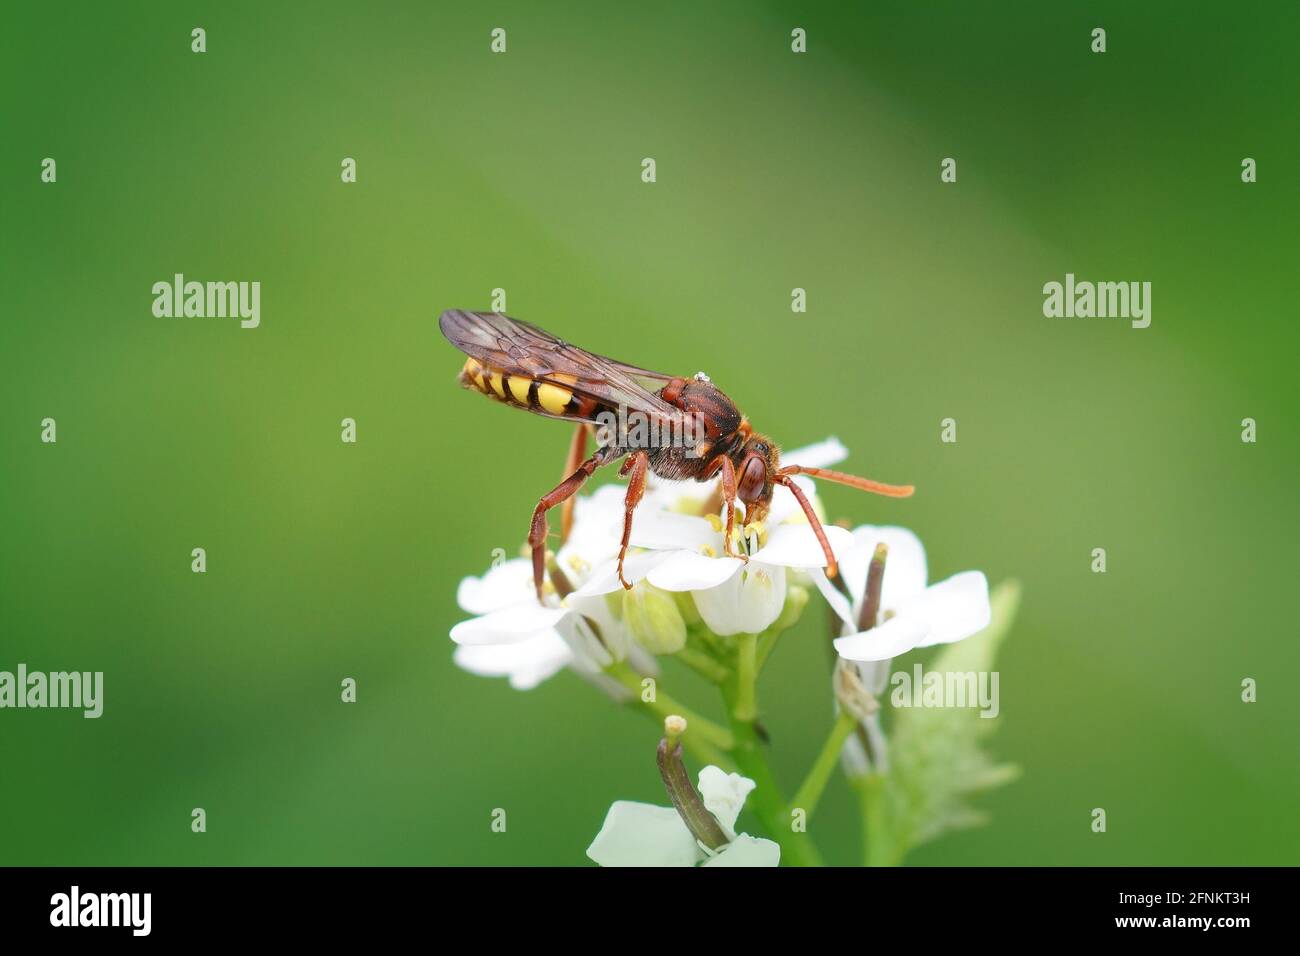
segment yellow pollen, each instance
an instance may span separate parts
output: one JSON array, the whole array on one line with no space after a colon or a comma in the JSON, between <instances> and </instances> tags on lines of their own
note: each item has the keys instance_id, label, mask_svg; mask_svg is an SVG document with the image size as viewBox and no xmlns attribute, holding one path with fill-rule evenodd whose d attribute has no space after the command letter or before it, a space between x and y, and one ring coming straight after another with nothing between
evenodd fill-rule
<instances>
[{"instance_id":1,"label":"yellow pollen","mask_svg":"<svg viewBox=\"0 0 1300 956\"><path fill-rule=\"evenodd\" d=\"M708 513L705 517L709 522L714 532L721 532L723 529L723 522L719 515L712 513Z\"/></svg>"},{"instance_id":2,"label":"yellow pollen","mask_svg":"<svg viewBox=\"0 0 1300 956\"><path fill-rule=\"evenodd\" d=\"M715 549L708 545L703 545L701 548L701 553L709 558L717 557L717 553Z\"/></svg>"}]
</instances>

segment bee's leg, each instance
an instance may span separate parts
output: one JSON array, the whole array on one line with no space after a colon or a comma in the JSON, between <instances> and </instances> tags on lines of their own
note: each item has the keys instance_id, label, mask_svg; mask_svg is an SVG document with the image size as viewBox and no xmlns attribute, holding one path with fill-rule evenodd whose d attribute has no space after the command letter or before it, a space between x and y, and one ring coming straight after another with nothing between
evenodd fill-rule
<instances>
[{"instance_id":1,"label":"bee's leg","mask_svg":"<svg viewBox=\"0 0 1300 956\"><path fill-rule=\"evenodd\" d=\"M577 426L571 442L562 478L573 474L579 467L586 457L587 439L591 426L585 422L581 422ZM570 497L564 500L562 511L561 543L567 540L572 528L576 497Z\"/></svg>"},{"instance_id":2,"label":"bee's leg","mask_svg":"<svg viewBox=\"0 0 1300 956\"><path fill-rule=\"evenodd\" d=\"M535 589L540 603L543 599L543 591L545 560L545 547L548 530L546 514L549 509L571 498L597 468L615 460L623 454L609 445L597 450L592 456L581 463L575 471L554 489L540 499L533 513L528 540L532 553Z\"/></svg>"},{"instance_id":3,"label":"bee's leg","mask_svg":"<svg viewBox=\"0 0 1300 956\"><path fill-rule=\"evenodd\" d=\"M803 492L788 473L783 471L775 477L775 482L784 486L793 494L804 513L811 528L817 539L826 559L826 574L828 578L835 578L838 572L836 560L832 549L823 527L816 514L815 510Z\"/></svg>"},{"instance_id":4,"label":"bee's leg","mask_svg":"<svg viewBox=\"0 0 1300 956\"><path fill-rule=\"evenodd\" d=\"M733 544L733 535L735 523L735 507L737 495L735 470L732 461L724 455L720 457L721 465L721 480L720 484L726 507L726 516L724 544L724 552L727 556L740 557L744 560L748 560L748 556L735 551Z\"/></svg>"},{"instance_id":5,"label":"bee's leg","mask_svg":"<svg viewBox=\"0 0 1300 956\"><path fill-rule=\"evenodd\" d=\"M620 470L620 476L627 476L629 480L625 501L625 511L622 538L617 567L619 580L625 590L633 587L624 577L623 570L625 557L629 544L634 510L641 501L644 494L649 463L648 454L643 450L638 450L630 455Z\"/></svg>"}]
</instances>

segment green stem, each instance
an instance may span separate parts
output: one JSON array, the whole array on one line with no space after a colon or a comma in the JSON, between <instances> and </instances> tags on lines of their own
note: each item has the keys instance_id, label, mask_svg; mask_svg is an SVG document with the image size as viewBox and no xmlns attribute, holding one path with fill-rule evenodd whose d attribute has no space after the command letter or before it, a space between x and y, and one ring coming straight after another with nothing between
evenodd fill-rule
<instances>
[{"instance_id":1,"label":"green stem","mask_svg":"<svg viewBox=\"0 0 1300 956\"><path fill-rule=\"evenodd\" d=\"M853 732L856 726L856 719L846 710L842 710L826 739L822 749L794 797L790 809L800 808L805 812L805 819L810 818L836 766L844 743Z\"/></svg>"},{"instance_id":2,"label":"green stem","mask_svg":"<svg viewBox=\"0 0 1300 956\"><path fill-rule=\"evenodd\" d=\"M734 682L723 688L735 743L731 753L740 772L754 781L757 787L750 795L748 804L771 837L781 848L781 859L784 864L794 866L821 866L822 862L818 851L806 833L795 831L785 802L781 796L774 776L769 767L752 718L743 718L737 705L741 689ZM754 694L752 683L747 697L752 701Z\"/></svg>"},{"instance_id":3,"label":"green stem","mask_svg":"<svg viewBox=\"0 0 1300 956\"><path fill-rule=\"evenodd\" d=\"M756 669L761 672L781 633L780 629L772 628L762 633L758 638L756 652Z\"/></svg>"},{"instance_id":4,"label":"green stem","mask_svg":"<svg viewBox=\"0 0 1300 956\"><path fill-rule=\"evenodd\" d=\"M726 681L731 675L730 670L717 662L709 655L705 653L686 646L677 651L675 656L698 674L714 684L720 684Z\"/></svg>"},{"instance_id":5,"label":"green stem","mask_svg":"<svg viewBox=\"0 0 1300 956\"><path fill-rule=\"evenodd\" d=\"M733 716L739 721L752 723L757 717L756 689L757 677L757 634L740 634L737 639L736 695L732 709Z\"/></svg>"},{"instance_id":6,"label":"green stem","mask_svg":"<svg viewBox=\"0 0 1300 956\"><path fill-rule=\"evenodd\" d=\"M858 791L862 811L864 844L863 851L864 866L894 866L898 863L889 831L885 793L886 782L884 774L873 772L853 782Z\"/></svg>"},{"instance_id":7,"label":"green stem","mask_svg":"<svg viewBox=\"0 0 1300 956\"><path fill-rule=\"evenodd\" d=\"M730 655L730 647L724 640L713 633L707 626L701 622L688 626L688 643L698 645L698 649L719 661L729 659Z\"/></svg>"},{"instance_id":8,"label":"green stem","mask_svg":"<svg viewBox=\"0 0 1300 956\"><path fill-rule=\"evenodd\" d=\"M707 760L717 764L717 757L723 761L719 766L725 766L730 763L720 751L729 751L733 746L733 736L724 728L693 711L662 691L656 684L654 701L643 701L641 683L644 678L624 662L617 662L604 671L632 693L632 701L639 709L659 722L669 715L679 715L687 720L689 729L682 742L698 759L707 759L698 749L706 743L708 748Z\"/></svg>"}]
</instances>

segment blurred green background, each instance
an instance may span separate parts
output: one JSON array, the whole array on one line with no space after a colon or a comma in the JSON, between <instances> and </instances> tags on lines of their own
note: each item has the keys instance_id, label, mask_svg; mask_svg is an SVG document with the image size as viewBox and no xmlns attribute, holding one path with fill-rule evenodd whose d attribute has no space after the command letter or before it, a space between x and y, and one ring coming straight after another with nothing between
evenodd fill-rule
<instances>
[{"instance_id":1,"label":"blurred green background","mask_svg":"<svg viewBox=\"0 0 1300 956\"><path fill-rule=\"evenodd\" d=\"M677 374L706 369L759 426L791 448L835 433L853 450L845 468L920 489L904 503L826 488L833 516L914 527L928 547L933 578L971 567L1024 582L1023 612L1003 651L997 756L1023 766L1023 778L982 801L994 823L923 847L913 864L1275 864L1300 862L1296 591L1296 349L1298 8L1286 5L896 3L536 4L218 4L28 5L5 14L0 315L0 668L104 670L107 711L97 722L68 711L0 711L0 864L577 864L614 798L666 802L654 767L655 728L566 672L527 694L458 671L450 661L456 582L521 543L532 504L558 478L569 430L460 391L458 357L435 329L442 308L488 308L491 289L506 288L509 311L589 348ZM792 791L830 724L823 616L816 607L778 647L759 690L777 772ZM1069 271L1083 279L1152 281L1153 324L1043 318L1041 286ZM178 272L199 280L260 280L262 327L245 332L231 319L154 319L150 286ZM837 779L811 829L831 862L856 860L855 801ZM672 692L698 699L704 690L670 669ZM508 54L489 54L489 30L507 28ZM1108 548L1109 573L1090 573L1091 548ZM957 418L959 443L940 444L939 421ZM58 444L38 441L43 417L58 419ZM358 420L358 444L339 442L342 417ZM1108 53L1089 52L1092 27L1108 29ZM340 183L341 158L357 158L359 182ZM207 548L208 574L190 573L190 550ZM340 704L339 682L358 680L358 704ZM958 183L940 184L939 162L957 158ZM1091 833L1091 808L1107 808L1109 833ZM1240 703L1241 678L1258 680L1258 703ZM808 314L789 311L794 286L808 289ZM58 160L58 184L38 181L45 156ZM809 53L789 52L794 26L807 29ZM1239 181L1245 156L1258 160L1259 183ZM1245 416L1258 420L1258 444L1239 441ZM207 54L189 51L194 26L207 29ZM658 161L658 183L639 181L645 156ZM207 809L208 833L190 833L195 806ZM494 807L508 810L507 833L490 832Z\"/></svg>"}]
</instances>

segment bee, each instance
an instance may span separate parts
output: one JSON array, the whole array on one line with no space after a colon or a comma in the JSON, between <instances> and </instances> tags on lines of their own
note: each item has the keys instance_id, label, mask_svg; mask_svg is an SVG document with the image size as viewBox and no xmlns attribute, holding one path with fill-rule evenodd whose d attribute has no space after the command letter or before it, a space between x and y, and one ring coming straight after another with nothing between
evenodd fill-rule
<instances>
[{"instance_id":1,"label":"bee","mask_svg":"<svg viewBox=\"0 0 1300 956\"><path fill-rule=\"evenodd\" d=\"M802 474L891 497L910 497L914 487L891 485L827 469L790 465L781 467L778 445L753 429L732 401L701 372L690 378L659 373L594 354L572 345L538 327L498 313L447 310L439 318L440 331L467 358L458 378L463 387L542 416L577 422L562 481L539 500L533 513L528 538L538 599L542 601L549 509L563 504L562 536L568 538L575 495L597 469L625 458L618 475L628 480L618 571L621 585L631 589L623 571L635 510L643 498L649 473L668 480L719 481L726 512L725 553L746 560L732 545L737 500L744 504L746 522L761 522L768 514L775 486L782 485L795 496L824 552L828 576L837 575L835 558L822 525L809 501L792 477ZM594 431L598 448L588 457L587 446Z\"/></svg>"}]
</instances>

